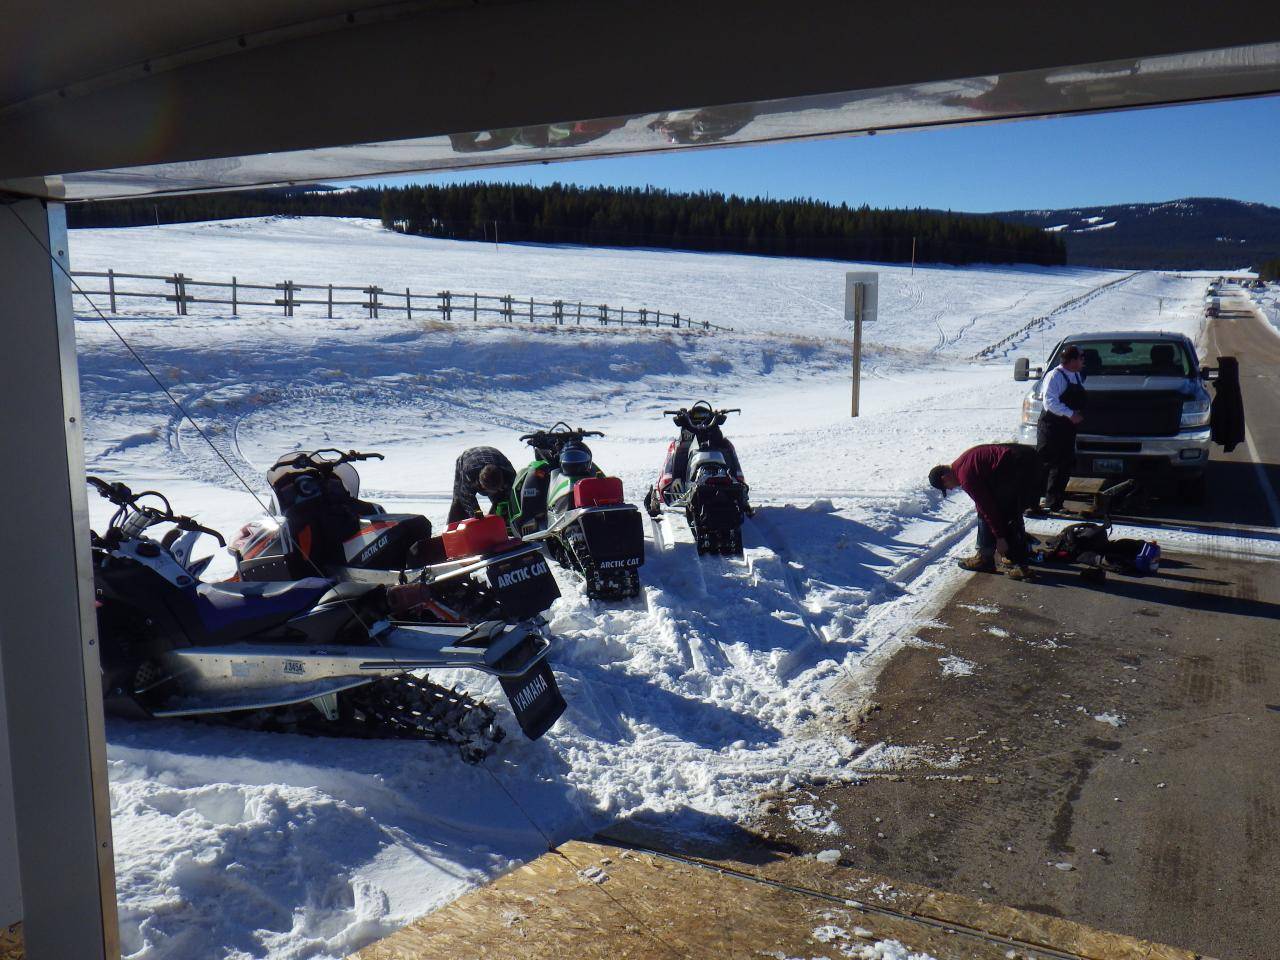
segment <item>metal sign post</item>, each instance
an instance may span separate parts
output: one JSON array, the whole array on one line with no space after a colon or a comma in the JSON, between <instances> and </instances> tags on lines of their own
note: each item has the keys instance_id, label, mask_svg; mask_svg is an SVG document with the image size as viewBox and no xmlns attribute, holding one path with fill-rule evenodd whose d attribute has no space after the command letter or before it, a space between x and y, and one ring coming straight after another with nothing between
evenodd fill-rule
<instances>
[{"instance_id":1,"label":"metal sign post","mask_svg":"<svg viewBox=\"0 0 1280 960\"><path fill-rule=\"evenodd\" d=\"M859 414L861 353L862 349L862 327L865 322L875 322L878 304L878 272L847 272L846 277L845 304L845 319L853 328L852 353L852 379L851 416L856 418Z\"/></svg>"}]
</instances>

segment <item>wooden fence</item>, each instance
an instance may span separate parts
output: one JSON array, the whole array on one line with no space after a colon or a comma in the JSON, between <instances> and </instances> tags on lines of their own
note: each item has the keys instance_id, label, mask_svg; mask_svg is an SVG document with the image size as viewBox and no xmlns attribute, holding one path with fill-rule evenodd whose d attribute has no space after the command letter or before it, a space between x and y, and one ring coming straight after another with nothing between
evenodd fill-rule
<instances>
[{"instance_id":1,"label":"wooden fence","mask_svg":"<svg viewBox=\"0 0 1280 960\"><path fill-rule=\"evenodd\" d=\"M415 315L450 323L486 320L564 325L631 326L699 331L727 331L731 328L647 308L631 308L562 300L541 301L534 298L441 291L434 293L414 293L407 286L402 292L375 285L298 284L288 280L276 284L246 283L233 276L229 282L198 280L179 273L168 275L129 274L111 271L72 271L73 278L106 281L103 288L89 289L80 283L73 293L77 296L106 298L93 303L116 315L121 300L161 300L172 304L176 315L185 316L194 304L230 308L231 316L239 316L244 309L273 308L292 318L298 308L313 308L327 318L352 310L374 320L384 313L401 313L411 320ZM136 281L146 285L147 289L128 288L127 284Z\"/></svg>"}]
</instances>

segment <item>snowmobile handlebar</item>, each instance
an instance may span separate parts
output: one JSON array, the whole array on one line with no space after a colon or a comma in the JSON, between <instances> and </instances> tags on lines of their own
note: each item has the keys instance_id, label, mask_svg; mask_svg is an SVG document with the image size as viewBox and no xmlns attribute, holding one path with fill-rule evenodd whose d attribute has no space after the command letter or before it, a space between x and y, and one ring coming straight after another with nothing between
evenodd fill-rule
<instances>
[{"instance_id":1,"label":"snowmobile handlebar","mask_svg":"<svg viewBox=\"0 0 1280 960\"><path fill-rule=\"evenodd\" d=\"M218 531L204 526L191 517L176 514L167 498L157 491L145 491L135 494L123 483L108 483L96 477L88 476L86 480L100 495L118 508L110 526L119 528L124 519L127 510L131 510L145 518L147 526L167 522L184 531L204 533L215 538L221 546L226 547L226 541ZM154 497L163 503L163 508L140 503L144 497Z\"/></svg>"},{"instance_id":2,"label":"snowmobile handlebar","mask_svg":"<svg viewBox=\"0 0 1280 960\"><path fill-rule=\"evenodd\" d=\"M309 467L324 470L329 470L343 463L385 459L384 455L377 453L364 453L353 450L343 451L336 448L322 448L313 451L297 453L293 455L284 455L277 460L272 469L287 466L301 470Z\"/></svg>"},{"instance_id":3,"label":"snowmobile handlebar","mask_svg":"<svg viewBox=\"0 0 1280 960\"><path fill-rule=\"evenodd\" d=\"M721 426L726 422L728 415L741 412L740 408L713 409L704 401L700 401L689 408L681 408L677 410L663 410L663 416L672 416L676 425L695 432ZM693 420L696 413L697 421Z\"/></svg>"},{"instance_id":4,"label":"snowmobile handlebar","mask_svg":"<svg viewBox=\"0 0 1280 960\"><path fill-rule=\"evenodd\" d=\"M550 447L557 444L562 444L571 440L581 440L587 437L605 437L604 433L600 431L569 428L566 424L558 423L548 430L535 432L521 436L520 440L536 447Z\"/></svg>"}]
</instances>

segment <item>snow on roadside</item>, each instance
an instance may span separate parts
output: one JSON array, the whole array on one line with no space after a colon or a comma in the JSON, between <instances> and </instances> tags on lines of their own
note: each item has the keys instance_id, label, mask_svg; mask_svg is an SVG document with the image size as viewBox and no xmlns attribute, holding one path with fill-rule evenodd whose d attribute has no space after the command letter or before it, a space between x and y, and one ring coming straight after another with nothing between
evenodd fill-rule
<instances>
[{"instance_id":1,"label":"snow on roadside","mask_svg":"<svg viewBox=\"0 0 1280 960\"><path fill-rule=\"evenodd\" d=\"M677 521L648 549L643 602L613 607L588 602L567 574L549 620L560 641L551 658L570 708L548 736L534 745L512 736L483 767L465 767L445 748L254 734L201 724L111 721L108 728L122 933L130 960L155 960L218 951L230 957L337 958L564 839L633 816L691 835L720 832L750 816L753 795L813 776L848 776L950 761L880 743L861 753L812 733L834 710L833 681L856 677L864 656L914 622L937 561L968 532L972 514L963 498L943 499L921 482L929 467L976 443L1012 436L1021 392L1006 364L959 360L1065 301L1123 275L1081 270L882 267L881 321L868 333L860 418L849 419L842 277L849 264L661 252L454 244L386 234L367 222L248 221L72 234L74 267L319 281L364 280L653 306L736 327L734 335L442 325L401 319L166 316L136 308L119 327L251 483L280 452L323 445L380 451L388 458L364 468L364 497L443 521L455 457L465 445L494 443L519 464L518 433L564 418L609 435L592 446L601 465L620 476L635 501L653 479L674 429L660 410L704 397L744 411L728 423L760 510L746 526L744 560L698 559ZM89 470L165 490L178 508L230 532L257 507L99 321L78 313ZM1203 285L1145 273L1056 318L1041 340L1079 329L1191 322ZM458 673L437 677L499 704L497 684Z\"/></svg>"}]
</instances>

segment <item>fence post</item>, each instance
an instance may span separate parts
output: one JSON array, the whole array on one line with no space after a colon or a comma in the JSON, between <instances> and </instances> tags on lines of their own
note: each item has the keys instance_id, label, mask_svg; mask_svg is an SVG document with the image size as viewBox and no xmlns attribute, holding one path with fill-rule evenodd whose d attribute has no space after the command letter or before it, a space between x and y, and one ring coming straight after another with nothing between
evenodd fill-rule
<instances>
[{"instance_id":1,"label":"fence post","mask_svg":"<svg viewBox=\"0 0 1280 960\"><path fill-rule=\"evenodd\" d=\"M563 301L559 300L555 300L553 303L553 315L555 324L560 326L563 322Z\"/></svg>"},{"instance_id":2,"label":"fence post","mask_svg":"<svg viewBox=\"0 0 1280 960\"><path fill-rule=\"evenodd\" d=\"M513 298L509 295L504 295L501 300L502 304L502 315L507 322L513 322Z\"/></svg>"},{"instance_id":3,"label":"fence post","mask_svg":"<svg viewBox=\"0 0 1280 960\"><path fill-rule=\"evenodd\" d=\"M599 314L599 324L603 326L608 326L608 309L607 305L602 304L598 306Z\"/></svg>"},{"instance_id":4,"label":"fence post","mask_svg":"<svg viewBox=\"0 0 1280 960\"><path fill-rule=\"evenodd\" d=\"M367 294L367 300L365 305L370 319L375 319L379 317L379 309L380 305L378 295L383 292L382 288L372 284L362 290Z\"/></svg>"},{"instance_id":5,"label":"fence post","mask_svg":"<svg viewBox=\"0 0 1280 960\"><path fill-rule=\"evenodd\" d=\"M330 282L328 286L327 297L327 315L328 319L333 319L333 286Z\"/></svg>"},{"instance_id":6,"label":"fence post","mask_svg":"<svg viewBox=\"0 0 1280 960\"><path fill-rule=\"evenodd\" d=\"M626 322L626 310L625 306L620 308L620 326L625 326Z\"/></svg>"},{"instance_id":7,"label":"fence post","mask_svg":"<svg viewBox=\"0 0 1280 960\"><path fill-rule=\"evenodd\" d=\"M276 284L275 287L283 292L283 297L278 299L276 303L283 306L285 317L290 317L294 316L294 303L293 294L297 288L290 279L280 283Z\"/></svg>"},{"instance_id":8,"label":"fence post","mask_svg":"<svg viewBox=\"0 0 1280 960\"><path fill-rule=\"evenodd\" d=\"M473 322L478 322L478 293L473 293Z\"/></svg>"},{"instance_id":9,"label":"fence post","mask_svg":"<svg viewBox=\"0 0 1280 960\"><path fill-rule=\"evenodd\" d=\"M679 329L680 325L680 315L678 312L673 315L673 325L675 329Z\"/></svg>"},{"instance_id":10,"label":"fence post","mask_svg":"<svg viewBox=\"0 0 1280 960\"><path fill-rule=\"evenodd\" d=\"M529 302L529 322L532 323L534 322L534 300L531 295Z\"/></svg>"},{"instance_id":11,"label":"fence post","mask_svg":"<svg viewBox=\"0 0 1280 960\"><path fill-rule=\"evenodd\" d=\"M411 321L412 317L411 295L409 287L406 287L405 295L406 299L406 319Z\"/></svg>"},{"instance_id":12,"label":"fence post","mask_svg":"<svg viewBox=\"0 0 1280 960\"><path fill-rule=\"evenodd\" d=\"M231 286L232 294L231 298L232 302L231 304L233 317L238 316L238 296L237 277L233 275Z\"/></svg>"},{"instance_id":13,"label":"fence post","mask_svg":"<svg viewBox=\"0 0 1280 960\"><path fill-rule=\"evenodd\" d=\"M452 316L452 304L451 302L452 296L450 291L441 291L438 295L441 301L441 309L442 317L445 322L451 322Z\"/></svg>"},{"instance_id":14,"label":"fence post","mask_svg":"<svg viewBox=\"0 0 1280 960\"><path fill-rule=\"evenodd\" d=\"M576 322L580 327L582 320L582 303L579 301L577 304Z\"/></svg>"},{"instance_id":15,"label":"fence post","mask_svg":"<svg viewBox=\"0 0 1280 960\"><path fill-rule=\"evenodd\" d=\"M639 308L639 323L642 327L647 325L647 308Z\"/></svg>"},{"instance_id":16,"label":"fence post","mask_svg":"<svg viewBox=\"0 0 1280 960\"><path fill-rule=\"evenodd\" d=\"M175 304L175 313L181 316L181 300L179 294L179 285L178 274L175 273L167 282L171 283L173 287L173 297Z\"/></svg>"},{"instance_id":17,"label":"fence post","mask_svg":"<svg viewBox=\"0 0 1280 960\"><path fill-rule=\"evenodd\" d=\"M110 313L116 314L116 300L115 285L114 270L109 267L108 274L110 304Z\"/></svg>"}]
</instances>

